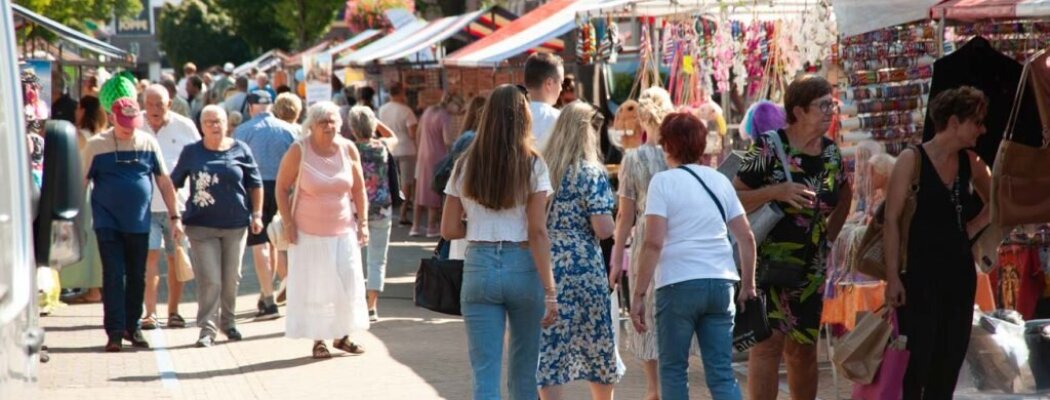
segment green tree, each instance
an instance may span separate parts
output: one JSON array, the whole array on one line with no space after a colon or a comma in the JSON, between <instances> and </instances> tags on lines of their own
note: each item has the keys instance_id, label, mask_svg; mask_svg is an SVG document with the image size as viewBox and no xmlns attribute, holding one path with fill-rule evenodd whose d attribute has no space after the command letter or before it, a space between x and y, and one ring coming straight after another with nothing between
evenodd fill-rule
<instances>
[{"instance_id":1,"label":"green tree","mask_svg":"<svg viewBox=\"0 0 1050 400\"><path fill-rule=\"evenodd\" d=\"M14 3L21 5L32 11L78 30L87 32L91 31L87 26L88 21L92 20L99 21L108 21L115 15L119 17L134 17L142 10L142 0L15 0ZM28 35L39 35L39 32L30 31Z\"/></svg>"},{"instance_id":2,"label":"green tree","mask_svg":"<svg viewBox=\"0 0 1050 400\"><path fill-rule=\"evenodd\" d=\"M278 23L293 34L295 45L300 51L313 45L316 40L329 30L340 8L346 5L345 0L278 0L275 5L275 11L284 18L278 18Z\"/></svg>"},{"instance_id":3,"label":"green tree","mask_svg":"<svg viewBox=\"0 0 1050 400\"><path fill-rule=\"evenodd\" d=\"M219 65L228 61L236 64L249 60L251 55L248 44L234 32L231 18L220 7L210 7L204 0L183 0L180 5L164 4L157 23L158 38L170 64L178 66L190 61L202 66Z\"/></svg>"},{"instance_id":4,"label":"green tree","mask_svg":"<svg viewBox=\"0 0 1050 400\"><path fill-rule=\"evenodd\" d=\"M276 5L284 0L210 0L211 3L225 11L231 18L234 33L248 43L253 54L260 54L275 48L284 49L290 48L293 37L290 30L281 25L278 21L286 17L277 13Z\"/></svg>"}]
</instances>

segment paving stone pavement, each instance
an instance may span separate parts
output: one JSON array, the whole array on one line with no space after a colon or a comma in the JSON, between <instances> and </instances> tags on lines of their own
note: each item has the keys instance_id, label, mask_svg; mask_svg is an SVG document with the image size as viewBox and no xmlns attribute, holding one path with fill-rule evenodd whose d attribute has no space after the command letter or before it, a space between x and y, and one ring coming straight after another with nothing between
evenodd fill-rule
<instances>
[{"instance_id":1,"label":"paving stone pavement","mask_svg":"<svg viewBox=\"0 0 1050 400\"><path fill-rule=\"evenodd\" d=\"M407 238L407 228L396 226L391 242L387 286L379 305L381 321L352 339L366 347L367 353L355 357L333 349L334 359L317 361L310 358L311 341L283 338L285 319L262 322L251 322L258 285L251 262L245 264L238 302L238 326L245 340L230 343L221 334L215 346L203 350L193 347L199 331L192 325L196 310L192 285L187 287L179 310L192 326L187 328L146 331L154 348L147 350L128 350L114 354L103 353L102 310L101 304L69 305L40 320L46 331L51 360L39 367L39 397L45 399L76 398L149 399L469 399L471 379L462 319L445 316L414 307L410 299L418 261L432 252L434 242ZM617 399L642 399L646 389L640 362L624 352L627 374L616 388ZM708 399L700 362L694 356L690 371L691 399ZM589 399L587 385L580 381L566 386L565 399ZM821 399L834 399L829 367L822 362ZM166 292L161 289L159 313L164 321ZM745 363L736 363L737 376L744 382ZM781 399L790 398L784 390ZM849 397L843 387L843 398Z\"/></svg>"}]
</instances>

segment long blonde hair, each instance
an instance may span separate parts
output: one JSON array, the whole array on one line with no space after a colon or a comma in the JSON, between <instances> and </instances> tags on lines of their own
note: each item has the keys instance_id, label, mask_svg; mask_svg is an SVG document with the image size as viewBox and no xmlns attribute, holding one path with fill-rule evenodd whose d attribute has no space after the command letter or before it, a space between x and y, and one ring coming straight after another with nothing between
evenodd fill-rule
<instances>
[{"instance_id":1,"label":"long blonde hair","mask_svg":"<svg viewBox=\"0 0 1050 400\"><path fill-rule=\"evenodd\" d=\"M566 176L580 162L596 165L600 165L598 131L601 125L594 126L604 120L604 116L594 107L581 101L574 101L563 108L543 151L543 157L547 164L552 185L556 193Z\"/></svg>"},{"instance_id":2,"label":"long blonde hair","mask_svg":"<svg viewBox=\"0 0 1050 400\"><path fill-rule=\"evenodd\" d=\"M528 110L528 100L525 93L516 86L504 84L494 89L481 115L475 139L456 166L455 178L462 177L463 195L490 209L497 210L510 209L526 201L531 188L533 164L539 155L533 146L531 131L531 116Z\"/></svg>"}]
</instances>

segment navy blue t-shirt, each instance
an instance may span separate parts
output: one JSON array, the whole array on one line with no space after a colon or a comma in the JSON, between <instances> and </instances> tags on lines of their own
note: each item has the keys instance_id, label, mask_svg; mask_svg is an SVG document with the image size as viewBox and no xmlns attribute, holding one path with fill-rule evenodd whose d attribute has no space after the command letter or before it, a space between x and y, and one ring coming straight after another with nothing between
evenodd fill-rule
<instances>
[{"instance_id":1,"label":"navy blue t-shirt","mask_svg":"<svg viewBox=\"0 0 1050 400\"><path fill-rule=\"evenodd\" d=\"M251 200L248 194L248 190L262 187L262 182L259 171L250 148L243 142L235 140L234 144L226 151L212 151L205 148L202 141L188 145L183 149L180 158L171 175L176 187L181 187L190 179L190 194L183 217L183 223L188 226L197 226L221 229L230 229L246 227L250 224L251 212Z\"/></svg>"},{"instance_id":2,"label":"navy blue t-shirt","mask_svg":"<svg viewBox=\"0 0 1050 400\"><path fill-rule=\"evenodd\" d=\"M150 208L153 192L154 176L166 175L163 159L159 146L153 135L137 130L129 140L118 140L112 129L94 136L88 140L84 150L82 160L87 179L94 184L91 196L94 230L110 229L126 233L148 233L150 228Z\"/></svg>"}]
</instances>

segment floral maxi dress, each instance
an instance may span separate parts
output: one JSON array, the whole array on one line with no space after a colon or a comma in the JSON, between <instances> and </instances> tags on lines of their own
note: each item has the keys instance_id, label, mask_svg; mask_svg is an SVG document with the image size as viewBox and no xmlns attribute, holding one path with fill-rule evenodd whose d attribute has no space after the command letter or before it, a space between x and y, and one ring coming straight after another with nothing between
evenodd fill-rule
<instances>
[{"instance_id":1,"label":"floral maxi dress","mask_svg":"<svg viewBox=\"0 0 1050 400\"><path fill-rule=\"evenodd\" d=\"M806 267L805 285L798 288L767 287L759 280L758 285L766 298L768 317L771 326L800 344L816 344L823 304L823 292L825 280L825 265L829 248L827 237L828 218L837 206L841 190L848 184L838 146L830 139L822 138L822 152L818 155L807 155L790 146L785 132L777 131L784 146L793 182L805 185L818 196L817 207L800 209L778 202L785 215L758 247L757 277L761 276L768 263L784 263ZM786 177L773 145L762 136L751 146L736 177L743 183L753 189L786 182Z\"/></svg>"},{"instance_id":2,"label":"floral maxi dress","mask_svg":"<svg viewBox=\"0 0 1050 400\"><path fill-rule=\"evenodd\" d=\"M614 337L614 328L605 265L598 239L591 226L590 219L591 215L608 215L612 213L614 200L608 178L601 166L580 163L568 169L554 198L548 221L549 234L552 245L552 263L558 293L559 319L555 324L542 330L538 375L539 386L559 385L578 380L606 384L619 383L625 370L618 353Z\"/></svg>"}]
</instances>

